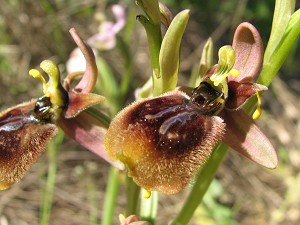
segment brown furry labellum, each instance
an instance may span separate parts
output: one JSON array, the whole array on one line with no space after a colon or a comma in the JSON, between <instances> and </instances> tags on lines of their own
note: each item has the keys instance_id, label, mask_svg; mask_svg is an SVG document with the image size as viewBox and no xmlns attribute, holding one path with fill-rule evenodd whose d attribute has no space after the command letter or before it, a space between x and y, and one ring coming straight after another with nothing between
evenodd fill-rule
<instances>
[{"instance_id":1,"label":"brown furry labellum","mask_svg":"<svg viewBox=\"0 0 300 225\"><path fill-rule=\"evenodd\" d=\"M37 100L24 103L8 109L0 114L0 190L4 190L20 180L31 166L36 160L45 147L45 146L49 139L56 135L57 131L56 125L48 123L50 115L49 114L49 109L51 108L50 101L45 97Z\"/></svg>"},{"instance_id":2,"label":"brown furry labellum","mask_svg":"<svg viewBox=\"0 0 300 225\"><path fill-rule=\"evenodd\" d=\"M215 144L221 140L225 129L225 125L220 117L214 116L217 109L219 96L214 96L215 94L211 92L204 93L200 90L196 91L197 96L192 96L191 98L181 91L173 91L165 94L158 97L145 99L137 101L124 109L118 114L112 122L107 132L105 140L105 146L110 157L114 160L119 160L127 166L129 176L131 176L136 183L148 191L156 191L168 194L173 194L182 190L190 181L192 177L206 161L210 155Z\"/></svg>"}]
</instances>

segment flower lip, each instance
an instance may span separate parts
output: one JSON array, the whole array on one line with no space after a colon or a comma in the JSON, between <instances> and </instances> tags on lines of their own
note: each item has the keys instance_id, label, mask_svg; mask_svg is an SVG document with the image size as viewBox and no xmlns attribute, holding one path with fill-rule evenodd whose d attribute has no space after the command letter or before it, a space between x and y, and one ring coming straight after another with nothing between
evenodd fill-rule
<instances>
[{"instance_id":1,"label":"flower lip","mask_svg":"<svg viewBox=\"0 0 300 225\"><path fill-rule=\"evenodd\" d=\"M55 136L58 130L55 125L36 118L31 114L35 104L35 99L18 105L8 109L4 112L0 112L0 191L8 188L23 177L26 172L36 160L45 147L47 142L54 136Z\"/></svg>"},{"instance_id":2,"label":"flower lip","mask_svg":"<svg viewBox=\"0 0 300 225\"><path fill-rule=\"evenodd\" d=\"M105 146L109 156L113 160L119 160L127 166L128 170L128 175L132 177L137 184L149 191L159 191L166 194L173 194L183 189L188 183L194 174L209 156L213 147L222 137L225 127L222 118L215 116L210 116L203 108L199 107L185 94L179 91L172 91L157 97L145 99L136 102L122 110L113 120L105 136Z\"/></svg>"}]
</instances>

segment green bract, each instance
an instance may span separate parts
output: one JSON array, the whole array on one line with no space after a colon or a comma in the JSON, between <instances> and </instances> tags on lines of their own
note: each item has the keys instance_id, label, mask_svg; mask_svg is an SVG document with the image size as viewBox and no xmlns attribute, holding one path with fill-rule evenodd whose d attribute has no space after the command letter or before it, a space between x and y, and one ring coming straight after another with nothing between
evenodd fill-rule
<instances>
[{"instance_id":1,"label":"green bract","mask_svg":"<svg viewBox=\"0 0 300 225\"><path fill-rule=\"evenodd\" d=\"M175 89L177 84L179 64L180 46L183 34L185 30L189 17L189 10L184 10L177 14L172 21L167 31L163 40L159 56L160 76L162 80L160 83L161 87L154 87L154 95L159 94L155 92L157 88L165 92Z\"/></svg>"}]
</instances>

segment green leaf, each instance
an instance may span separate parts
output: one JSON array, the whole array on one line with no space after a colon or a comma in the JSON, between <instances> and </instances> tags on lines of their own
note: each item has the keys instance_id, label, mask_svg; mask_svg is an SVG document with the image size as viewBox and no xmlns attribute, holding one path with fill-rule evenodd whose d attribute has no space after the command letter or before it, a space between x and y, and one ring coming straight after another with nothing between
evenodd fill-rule
<instances>
[{"instance_id":1,"label":"green leaf","mask_svg":"<svg viewBox=\"0 0 300 225\"><path fill-rule=\"evenodd\" d=\"M115 107L117 108L112 111L116 111L119 105L119 95L120 91L119 90L119 86L111 69L107 62L103 58L99 57L97 57L97 65L99 72L100 76L99 77L99 86L100 86L98 91L104 95L108 100L109 103L111 103L110 105ZM112 112L115 113L117 112Z\"/></svg>"},{"instance_id":2,"label":"green leaf","mask_svg":"<svg viewBox=\"0 0 300 225\"><path fill-rule=\"evenodd\" d=\"M162 38L161 34L160 25L155 25L150 22L145 16L141 15L137 16L137 20L143 25L146 31L150 53L151 66L153 71L153 80L154 84L156 80L159 76L159 54L161 46Z\"/></svg>"},{"instance_id":3,"label":"green leaf","mask_svg":"<svg viewBox=\"0 0 300 225\"><path fill-rule=\"evenodd\" d=\"M103 209L102 220L101 225L109 225L113 223L114 214L118 197L120 183L119 176L119 170L113 167L111 167L109 173L105 195L104 203L103 205Z\"/></svg>"},{"instance_id":4,"label":"green leaf","mask_svg":"<svg viewBox=\"0 0 300 225\"><path fill-rule=\"evenodd\" d=\"M276 0L272 26L271 33L269 40L268 45L265 52L264 61L269 62L271 56L275 49L278 45L281 40L288 25L290 18L290 17L294 11L295 5L295 0Z\"/></svg>"},{"instance_id":5,"label":"green leaf","mask_svg":"<svg viewBox=\"0 0 300 225\"><path fill-rule=\"evenodd\" d=\"M281 67L299 35L300 31L300 9L299 9L291 16L284 33L283 34L280 41L277 46L274 50L268 62L267 62L264 57L264 61L263 68L260 76L258 82L268 86L272 81Z\"/></svg>"}]
</instances>

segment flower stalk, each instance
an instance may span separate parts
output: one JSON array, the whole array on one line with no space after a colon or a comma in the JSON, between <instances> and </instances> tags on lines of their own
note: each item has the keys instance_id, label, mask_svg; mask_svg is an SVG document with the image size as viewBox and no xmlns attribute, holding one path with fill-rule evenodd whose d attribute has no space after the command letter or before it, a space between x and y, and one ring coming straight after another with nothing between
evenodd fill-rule
<instances>
[{"instance_id":1,"label":"flower stalk","mask_svg":"<svg viewBox=\"0 0 300 225\"><path fill-rule=\"evenodd\" d=\"M116 204L118 196L119 188L119 170L113 167L111 167L109 173L107 184L105 199L103 207L103 212L101 225L109 225L113 224L114 212L115 212Z\"/></svg>"}]
</instances>

